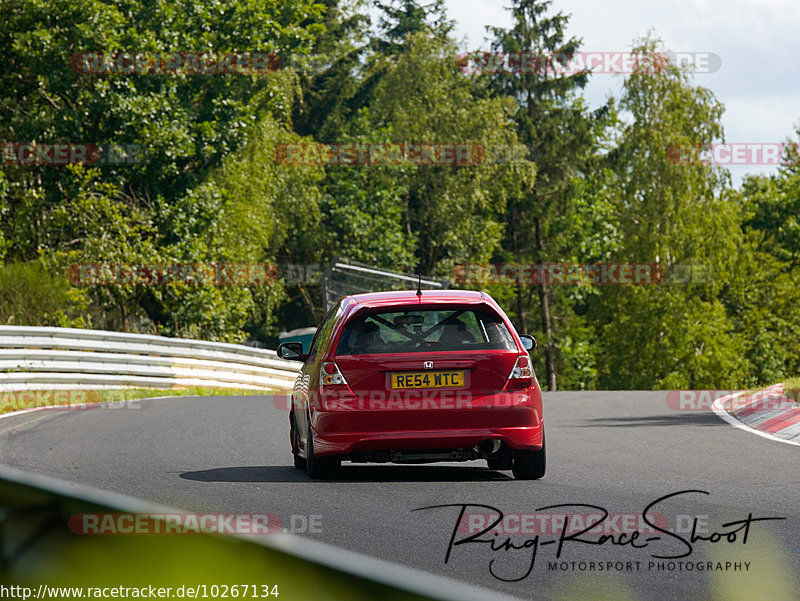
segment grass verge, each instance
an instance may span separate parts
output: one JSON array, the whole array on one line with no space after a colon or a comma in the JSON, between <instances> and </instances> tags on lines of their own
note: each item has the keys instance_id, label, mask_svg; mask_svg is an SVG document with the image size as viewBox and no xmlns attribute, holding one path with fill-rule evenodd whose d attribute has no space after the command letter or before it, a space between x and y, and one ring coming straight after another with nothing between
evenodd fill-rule
<instances>
[{"instance_id":1,"label":"grass verge","mask_svg":"<svg viewBox=\"0 0 800 601\"><path fill-rule=\"evenodd\" d=\"M783 383L783 391L785 396L792 399L796 402L800 402L800 377L795 377L786 379Z\"/></svg>"},{"instance_id":2,"label":"grass verge","mask_svg":"<svg viewBox=\"0 0 800 601\"><path fill-rule=\"evenodd\" d=\"M229 389L198 387L164 389L142 388L87 390L46 390L4 391L0 392L0 414L25 409L41 407L68 408L76 405L87 404L121 402L154 397L175 396L229 396L274 394L272 390Z\"/></svg>"}]
</instances>

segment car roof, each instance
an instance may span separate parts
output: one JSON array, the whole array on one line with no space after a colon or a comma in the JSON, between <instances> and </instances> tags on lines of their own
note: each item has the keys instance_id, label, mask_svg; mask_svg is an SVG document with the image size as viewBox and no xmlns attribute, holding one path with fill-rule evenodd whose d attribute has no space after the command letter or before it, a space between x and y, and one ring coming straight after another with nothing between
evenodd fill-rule
<instances>
[{"instance_id":1,"label":"car roof","mask_svg":"<svg viewBox=\"0 0 800 601\"><path fill-rule=\"evenodd\" d=\"M484 304L495 305L493 299L483 292L467 290L422 290L422 294L418 297L415 290L403 290L355 294L347 298L364 307L382 307L394 305L401 305L418 304L422 305L431 304Z\"/></svg>"}]
</instances>

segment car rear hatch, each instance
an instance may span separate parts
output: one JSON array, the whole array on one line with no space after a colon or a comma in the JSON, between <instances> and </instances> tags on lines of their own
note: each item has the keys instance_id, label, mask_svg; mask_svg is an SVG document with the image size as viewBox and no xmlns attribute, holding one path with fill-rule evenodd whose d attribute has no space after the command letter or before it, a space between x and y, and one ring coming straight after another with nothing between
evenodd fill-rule
<instances>
[{"instance_id":1,"label":"car rear hatch","mask_svg":"<svg viewBox=\"0 0 800 601\"><path fill-rule=\"evenodd\" d=\"M344 382L338 389L339 395L336 409L342 411L354 410L350 427L355 431L442 430L500 426L508 423L511 401L501 395L521 353L501 317L486 307L456 308L449 306L362 313L346 324L338 342L334 363ZM498 408L507 409L501 416Z\"/></svg>"}]
</instances>

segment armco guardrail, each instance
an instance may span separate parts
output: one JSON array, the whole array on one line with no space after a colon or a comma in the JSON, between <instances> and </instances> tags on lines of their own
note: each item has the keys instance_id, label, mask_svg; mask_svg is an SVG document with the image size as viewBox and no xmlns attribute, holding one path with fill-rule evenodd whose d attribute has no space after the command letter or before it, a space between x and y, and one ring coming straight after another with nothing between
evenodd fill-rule
<instances>
[{"instance_id":1,"label":"armco guardrail","mask_svg":"<svg viewBox=\"0 0 800 601\"><path fill-rule=\"evenodd\" d=\"M136 387L168 388L192 386L250 389L290 390L298 372L298 363L280 360L274 351L232 344L105 331L67 328L0 326L0 390L90 389Z\"/></svg>"},{"instance_id":2,"label":"armco guardrail","mask_svg":"<svg viewBox=\"0 0 800 601\"><path fill-rule=\"evenodd\" d=\"M393 601L515 601L511 597L433 574L337 548L306 538L280 532L272 534L229 535L202 533L182 535L163 527L164 535L100 529L95 533L83 534L78 526L83 515L110 517L126 514L167 522L170 516L182 514L180 509L157 506L138 499L0 466L0 582L9 596L20 598L134 597L193 598L265 598L289 601L343 599Z\"/></svg>"}]
</instances>

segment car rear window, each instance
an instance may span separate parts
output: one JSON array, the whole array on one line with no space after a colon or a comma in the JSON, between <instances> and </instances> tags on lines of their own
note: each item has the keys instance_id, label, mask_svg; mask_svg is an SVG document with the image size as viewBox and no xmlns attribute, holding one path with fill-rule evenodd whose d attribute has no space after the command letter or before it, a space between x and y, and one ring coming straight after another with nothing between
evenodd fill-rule
<instances>
[{"instance_id":1,"label":"car rear window","mask_svg":"<svg viewBox=\"0 0 800 601\"><path fill-rule=\"evenodd\" d=\"M374 312L355 316L344 328L337 347L336 355L346 355L466 350L514 350L516 346L510 333L501 317L488 311L479 310L446 308L442 309L428 308L400 311Z\"/></svg>"}]
</instances>

